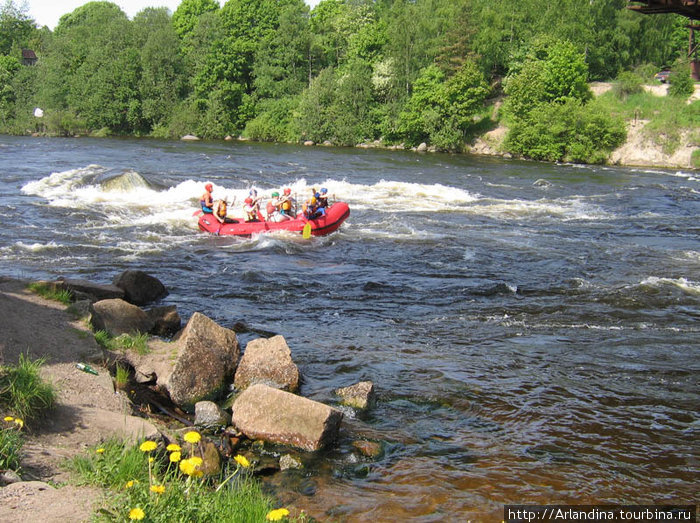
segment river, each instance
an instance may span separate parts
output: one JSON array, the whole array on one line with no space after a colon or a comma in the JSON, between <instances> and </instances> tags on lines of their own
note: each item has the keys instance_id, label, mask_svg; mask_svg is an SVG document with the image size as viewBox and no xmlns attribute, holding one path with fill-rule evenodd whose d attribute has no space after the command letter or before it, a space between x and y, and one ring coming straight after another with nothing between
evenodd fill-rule
<instances>
[{"instance_id":1,"label":"river","mask_svg":"<svg viewBox=\"0 0 700 523\"><path fill-rule=\"evenodd\" d=\"M283 334L303 377L301 395L336 406L334 389L368 379L376 385L378 404L365 415L345 414L384 445L382 455L372 460L358 455L348 434L304 471L266 480L283 502L302 508L321 521L501 521L504 503L695 503L700 464L700 175L696 172L546 164L438 154L242 143L194 143L125 139L56 139L0 136L0 275L34 279L66 276L106 283L126 268L141 269L161 279L171 293L162 303L176 305L184 319L199 310L225 327L248 326L239 336L242 345L261 334ZM289 186L300 200L320 186L350 205L351 215L338 233L322 238L277 235L240 239L199 233L192 215L207 180L214 184L214 197L227 197L238 208L252 186L264 194ZM103 191L100 180L129 171L136 171L152 185L125 191Z\"/></svg>"}]
</instances>

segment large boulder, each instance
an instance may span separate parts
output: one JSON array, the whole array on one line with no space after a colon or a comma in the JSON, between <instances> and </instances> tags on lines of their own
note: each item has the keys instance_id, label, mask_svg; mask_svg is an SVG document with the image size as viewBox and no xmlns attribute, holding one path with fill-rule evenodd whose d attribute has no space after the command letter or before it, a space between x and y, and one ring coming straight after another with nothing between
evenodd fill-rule
<instances>
[{"instance_id":1,"label":"large boulder","mask_svg":"<svg viewBox=\"0 0 700 523\"><path fill-rule=\"evenodd\" d=\"M153 302L167 295L168 291L160 280L140 270L126 270L114 278L113 285L123 290L125 300L135 305L144 305Z\"/></svg>"},{"instance_id":2,"label":"large boulder","mask_svg":"<svg viewBox=\"0 0 700 523\"><path fill-rule=\"evenodd\" d=\"M175 342L166 344L159 364L154 366L158 384L166 389L174 403L189 411L193 410L198 401L219 399L226 390L233 377L240 353L240 349L235 332L220 326L203 314L195 312ZM144 369L141 374L147 375L148 371Z\"/></svg>"},{"instance_id":3,"label":"large boulder","mask_svg":"<svg viewBox=\"0 0 700 523\"><path fill-rule=\"evenodd\" d=\"M128 171L100 182L101 187L104 191L108 191L128 192L140 188L150 188L151 186L149 182L142 176L138 173L132 170L128 170Z\"/></svg>"},{"instance_id":4,"label":"large boulder","mask_svg":"<svg viewBox=\"0 0 700 523\"><path fill-rule=\"evenodd\" d=\"M237 429L251 439L260 439L274 443L294 446L309 451L316 451L334 442L337 438L343 415L340 411L323 404L262 384L257 384L249 387L237 397L232 407L233 413L232 421Z\"/></svg>"},{"instance_id":5,"label":"large boulder","mask_svg":"<svg viewBox=\"0 0 700 523\"><path fill-rule=\"evenodd\" d=\"M299 387L299 371L291 357L291 352L283 336L278 335L268 339L264 338L254 339L247 344L244 352L235 374L234 385L236 389L243 390L254 384L261 383L294 393Z\"/></svg>"},{"instance_id":6,"label":"large boulder","mask_svg":"<svg viewBox=\"0 0 700 523\"><path fill-rule=\"evenodd\" d=\"M142 333L148 333L153 327L153 322L142 309L121 299L109 299L96 302L90 306L91 322L95 331L103 330L114 336L118 336L124 334L136 335Z\"/></svg>"}]
</instances>

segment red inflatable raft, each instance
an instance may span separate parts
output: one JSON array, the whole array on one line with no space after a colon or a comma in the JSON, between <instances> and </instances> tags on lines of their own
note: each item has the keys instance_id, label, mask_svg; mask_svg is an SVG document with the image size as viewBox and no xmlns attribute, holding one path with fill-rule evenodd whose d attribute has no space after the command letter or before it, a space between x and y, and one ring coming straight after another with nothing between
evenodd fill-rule
<instances>
[{"instance_id":1,"label":"red inflatable raft","mask_svg":"<svg viewBox=\"0 0 700 523\"><path fill-rule=\"evenodd\" d=\"M200 213L198 225L202 231L220 235L251 236L257 234L278 231L287 231L302 234L307 222L310 226L310 233L314 236L321 236L329 234L337 230L350 214L349 206L344 202L335 202L326 209L326 214L316 219L308 220L299 214L295 219L278 222L261 221L251 222L245 222L239 219L228 219L222 224L211 214Z\"/></svg>"}]
</instances>

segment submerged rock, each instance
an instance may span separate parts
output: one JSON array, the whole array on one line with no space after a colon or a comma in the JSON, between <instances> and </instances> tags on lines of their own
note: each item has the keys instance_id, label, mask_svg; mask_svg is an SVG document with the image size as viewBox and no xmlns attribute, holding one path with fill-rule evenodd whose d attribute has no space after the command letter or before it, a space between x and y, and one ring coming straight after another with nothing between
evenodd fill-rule
<instances>
[{"instance_id":1,"label":"submerged rock","mask_svg":"<svg viewBox=\"0 0 700 523\"><path fill-rule=\"evenodd\" d=\"M372 381L363 381L351 386L337 389L335 393L342 398L341 404L359 409L365 409L371 407L375 400L374 387Z\"/></svg>"},{"instance_id":2,"label":"submerged rock","mask_svg":"<svg viewBox=\"0 0 700 523\"><path fill-rule=\"evenodd\" d=\"M137 188L148 188L152 186L145 178L135 171L128 171L124 173L100 182L100 185L103 191L115 191L128 192Z\"/></svg>"}]
</instances>

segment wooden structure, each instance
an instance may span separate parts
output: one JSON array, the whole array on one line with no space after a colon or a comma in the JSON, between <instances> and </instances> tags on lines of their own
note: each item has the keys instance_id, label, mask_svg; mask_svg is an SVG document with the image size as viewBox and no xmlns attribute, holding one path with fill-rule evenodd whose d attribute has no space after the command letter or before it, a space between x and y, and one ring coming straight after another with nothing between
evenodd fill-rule
<instances>
[{"instance_id":1,"label":"wooden structure","mask_svg":"<svg viewBox=\"0 0 700 523\"><path fill-rule=\"evenodd\" d=\"M691 57L691 71L692 75L695 80L700 80L700 67L699 46L695 36L695 31L700 30L700 26L695 21L700 20L700 0L628 0L628 9L636 11L645 14L664 14L675 13L686 17L690 19L690 23L688 27L690 31L688 57Z\"/></svg>"},{"instance_id":2,"label":"wooden structure","mask_svg":"<svg viewBox=\"0 0 700 523\"><path fill-rule=\"evenodd\" d=\"M22 65L35 65L38 59L34 51L29 49L21 49L22 59Z\"/></svg>"}]
</instances>

